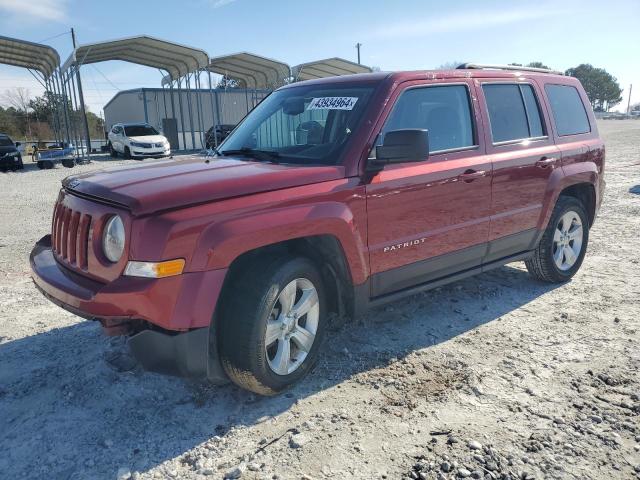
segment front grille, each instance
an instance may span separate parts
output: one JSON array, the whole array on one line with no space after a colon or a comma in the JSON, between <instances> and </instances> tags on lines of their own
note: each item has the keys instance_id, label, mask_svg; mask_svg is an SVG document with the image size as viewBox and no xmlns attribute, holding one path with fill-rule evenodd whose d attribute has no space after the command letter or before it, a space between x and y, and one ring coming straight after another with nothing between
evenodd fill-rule
<instances>
[{"instance_id":1,"label":"front grille","mask_svg":"<svg viewBox=\"0 0 640 480\"><path fill-rule=\"evenodd\" d=\"M80 269L87 270L88 266L88 251L89 233L92 219L91 215L81 213L58 203L55 208L52 225L52 248L58 259Z\"/></svg>"}]
</instances>

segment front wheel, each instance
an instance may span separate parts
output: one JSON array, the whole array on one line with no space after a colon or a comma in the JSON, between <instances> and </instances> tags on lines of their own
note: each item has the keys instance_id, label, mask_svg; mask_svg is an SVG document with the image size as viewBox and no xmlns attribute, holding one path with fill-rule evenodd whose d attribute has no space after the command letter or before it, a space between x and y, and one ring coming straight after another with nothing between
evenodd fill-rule
<instances>
[{"instance_id":1,"label":"front wheel","mask_svg":"<svg viewBox=\"0 0 640 480\"><path fill-rule=\"evenodd\" d=\"M585 256L589 235L589 222L583 203L573 197L561 196L558 200L546 229L541 240L532 257L524 262L530 274L537 279L553 283L563 282L572 278L579 269Z\"/></svg>"},{"instance_id":2,"label":"front wheel","mask_svg":"<svg viewBox=\"0 0 640 480\"><path fill-rule=\"evenodd\" d=\"M118 154L116 150L114 148L111 142L110 142L108 146L109 148L110 157L115 158L117 158Z\"/></svg>"},{"instance_id":3,"label":"front wheel","mask_svg":"<svg viewBox=\"0 0 640 480\"><path fill-rule=\"evenodd\" d=\"M129 147L125 146L124 151L124 158L127 159L131 159L131 153Z\"/></svg>"},{"instance_id":4,"label":"front wheel","mask_svg":"<svg viewBox=\"0 0 640 480\"><path fill-rule=\"evenodd\" d=\"M274 395L302 379L309 371L317 360L325 329L326 315L322 279L315 265L307 258L297 257L289 260L283 259L272 261L259 266L255 265L231 281L222 300L222 311L218 340L222 365L232 381L239 386L262 395Z\"/></svg>"}]
</instances>

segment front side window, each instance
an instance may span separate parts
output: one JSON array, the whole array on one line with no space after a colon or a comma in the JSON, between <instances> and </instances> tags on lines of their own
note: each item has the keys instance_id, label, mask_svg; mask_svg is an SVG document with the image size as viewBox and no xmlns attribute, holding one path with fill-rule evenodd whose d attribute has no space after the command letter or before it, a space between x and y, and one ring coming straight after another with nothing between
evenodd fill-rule
<instances>
[{"instance_id":1,"label":"front side window","mask_svg":"<svg viewBox=\"0 0 640 480\"><path fill-rule=\"evenodd\" d=\"M532 86L525 84L484 84L482 87L487 105L493 141L495 143L514 141L545 136L538 104Z\"/></svg>"},{"instance_id":2,"label":"front side window","mask_svg":"<svg viewBox=\"0 0 640 480\"><path fill-rule=\"evenodd\" d=\"M262 159L285 163L308 164L336 164L340 162L342 153L359 124L360 120L373 92L373 87L363 86L352 87L346 86L313 85L288 88L274 92L258 105L221 145L218 150L223 155L231 155L253 159Z\"/></svg>"},{"instance_id":3,"label":"front side window","mask_svg":"<svg viewBox=\"0 0 640 480\"><path fill-rule=\"evenodd\" d=\"M133 125L124 127L125 134L127 137L148 136L153 135L157 135L160 133L156 129L148 125Z\"/></svg>"},{"instance_id":4,"label":"front side window","mask_svg":"<svg viewBox=\"0 0 640 480\"><path fill-rule=\"evenodd\" d=\"M475 145L474 139L470 100L468 90L465 85L450 85L446 86L432 86L407 89L399 98L384 128L383 133L395 130L420 128L428 130L429 138L429 151L433 152L471 147Z\"/></svg>"},{"instance_id":5,"label":"front side window","mask_svg":"<svg viewBox=\"0 0 640 480\"><path fill-rule=\"evenodd\" d=\"M0 136L0 146L14 146L14 144L12 140L7 136Z\"/></svg>"},{"instance_id":6,"label":"front side window","mask_svg":"<svg viewBox=\"0 0 640 480\"><path fill-rule=\"evenodd\" d=\"M568 85L558 85L546 84L545 88L555 122L558 133L561 136L581 134L590 132L590 126L584 105L576 88Z\"/></svg>"}]
</instances>

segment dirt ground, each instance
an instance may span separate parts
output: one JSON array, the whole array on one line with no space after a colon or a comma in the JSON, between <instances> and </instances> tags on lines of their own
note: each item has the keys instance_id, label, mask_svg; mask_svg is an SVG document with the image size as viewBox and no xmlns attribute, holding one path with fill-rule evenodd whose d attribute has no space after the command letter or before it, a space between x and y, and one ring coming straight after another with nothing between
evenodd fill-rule
<instances>
[{"instance_id":1,"label":"dirt ground","mask_svg":"<svg viewBox=\"0 0 640 480\"><path fill-rule=\"evenodd\" d=\"M551 286L531 280L521 262L372 311L358 322L331 333L321 362L309 377L289 393L276 398L259 398L232 386L214 387L148 373L129 363L123 340L102 337L99 326L69 314L44 299L31 283L28 256L32 243L48 232L54 199L67 169L39 171L30 164L24 172L0 174L0 452L0 477L8 479L221 478L306 479L343 478L623 479L640 478L640 348L640 121L603 121L599 126L607 146L607 190L582 269L569 284ZM77 172L103 167L104 161L73 169Z\"/></svg>"}]
</instances>

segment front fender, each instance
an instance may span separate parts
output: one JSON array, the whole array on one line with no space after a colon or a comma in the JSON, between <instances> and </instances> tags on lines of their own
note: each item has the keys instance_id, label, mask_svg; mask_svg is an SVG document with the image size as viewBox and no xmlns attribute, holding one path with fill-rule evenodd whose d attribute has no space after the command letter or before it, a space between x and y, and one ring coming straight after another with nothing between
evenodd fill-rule
<instances>
[{"instance_id":1,"label":"front fender","mask_svg":"<svg viewBox=\"0 0 640 480\"><path fill-rule=\"evenodd\" d=\"M233 261L242 254L258 248L298 238L322 235L330 235L336 238L342 247L354 284L362 284L369 275L366 257L366 233L359 228L354 213L348 205L340 202L325 201L308 205L296 205L250 213L214 223L206 228L200 236L192 262L192 268L206 270L228 268Z\"/></svg>"}]
</instances>

